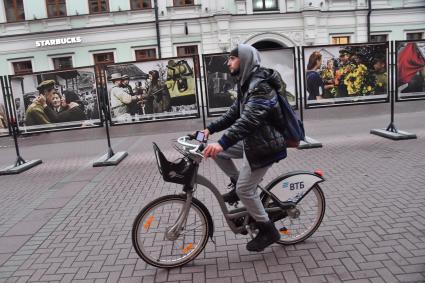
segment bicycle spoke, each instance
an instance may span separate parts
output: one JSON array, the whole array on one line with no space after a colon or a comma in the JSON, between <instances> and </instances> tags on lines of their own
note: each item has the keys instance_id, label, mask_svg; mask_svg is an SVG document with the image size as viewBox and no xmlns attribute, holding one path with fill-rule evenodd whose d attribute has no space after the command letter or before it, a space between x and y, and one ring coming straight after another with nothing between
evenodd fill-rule
<instances>
[{"instance_id":1,"label":"bicycle spoke","mask_svg":"<svg viewBox=\"0 0 425 283\"><path fill-rule=\"evenodd\" d=\"M167 230L175 224L185 203L185 199L174 199L170 202L165 201L155 206L150 207L141 219L137 234L139 241L138 251L143 254L142 258L155 263L154 265L163 266L174 266L186 261L190 261L193 254L197 255L204 247L208 238L207 228L208 229L206 218L198 208L191 206L187 217L184 221L183 230L178 233L175 240L171 240L166 236Z\"/></svg>"},{"instance_id":2,"label":"bicycle spoke","mask_svg":"<svg viewBox=\"0 0 425 283\"><path fill-rule=\"evenodd\" d=\"M307 239L318 227L323 217L324 210L323 201L323 193L319 193L319 189L314 188L311 192L302 199L301 202L297 204L296 208L300 214L295 218L291 217L291 214L284 218L275 222L277 229L280 230L281 236L280 243L295 243ZM273 205L270 198L266 201L269 205Z\"/></svg>"},{"instance_id":3,"label":"bicycle spoke","mask_svg":"<svg viewBox=\"0 0 425 283\"><path fill-rule=\"evenodd\" d=\"M195 229L199 228L200 227L205 226L202 224L200 225L199 225L194 228L189 230L187 229L184 230L186 231L179 234L181 235L185 235L188 233L186 232L195 231Z\"/></svg>"}]
</instances>

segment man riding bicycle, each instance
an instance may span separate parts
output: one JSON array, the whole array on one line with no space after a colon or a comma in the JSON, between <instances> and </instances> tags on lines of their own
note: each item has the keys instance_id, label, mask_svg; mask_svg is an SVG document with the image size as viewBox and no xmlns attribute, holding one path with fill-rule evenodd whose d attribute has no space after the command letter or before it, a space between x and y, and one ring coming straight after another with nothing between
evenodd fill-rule
<instances>
[{"instance_id":1,"label":"man riding bicycle","mask_svg":"<svg viewBox=\"0 0 425 283\"><path fill-rule=\"evenodd\" d=\"M276 71L260 67L260 53L250 45L240 44L230 52L227 65L231 74L237 80L238 96L236 100L227 112L217 120L208 125L203 131L206 137L210 134L226 130L218 142L209 144L204 151L204 157L213 157L218 165L232 181L233 190L223 196L224 200L229 203L240 200L257 223L259 231L256 237L247 244L247 250L252 251L262 251L268 246L280 239L280 234L264 209L257 191L257 186L273 163L277 162L286 157L286 146L282 131L279 127L284 119L277 99L278 91L282 86L280 76ZM242 167L238 170L231 159L243 159Z\"/></svg>"}]
</instances>

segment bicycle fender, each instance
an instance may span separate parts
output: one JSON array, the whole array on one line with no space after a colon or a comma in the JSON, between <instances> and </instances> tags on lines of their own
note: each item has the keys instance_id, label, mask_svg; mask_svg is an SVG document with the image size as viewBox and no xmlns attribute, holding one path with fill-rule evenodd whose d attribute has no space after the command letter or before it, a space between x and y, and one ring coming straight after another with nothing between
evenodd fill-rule
<instances>
[{"instance_id":1,"label":"bicycle fender","mask_svg":"<svg viewBox=\"0 0 425 283\"><path fill-rule=\"evenodd\" d=\"M317 174L306 171L297 171L295 172L291 172L280 176L273 180L265 189L271 193L275 196L282 202L291 202L296 203L300 201L312 188L316 184L325 181L322 177Z\"/></svg>"},{"instance_id":2,"label":"bicycle fender","mask_svg":"<svg viewBox=\"0 0 425 283\"><path fill-rule=\"evenodd\" d=\"M206 206L199 200L193 197L192 200L192 202L196 204L205 214L207 218L208 224L211 228L209 231L209 236L211 240L213 240L214 228L214 223L210 213Z\"/></svg>"}]
</instances>

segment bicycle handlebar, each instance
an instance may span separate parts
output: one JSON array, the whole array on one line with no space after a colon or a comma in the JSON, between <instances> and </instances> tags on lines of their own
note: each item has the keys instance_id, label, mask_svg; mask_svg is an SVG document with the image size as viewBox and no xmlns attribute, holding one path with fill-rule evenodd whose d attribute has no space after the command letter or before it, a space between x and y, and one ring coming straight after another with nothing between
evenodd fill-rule
<instances>
[{"instance_id":1,"label":"bicycle handlebar","mask_svg":"<svg viewBox=\"0 0 425 283\"><path fill-rule=\"evenodd\" d=\"M188 136L183 136L178 138L177 141L177 142L183 146L190 147L192 149L193 149L199 146L197 145L192 144L186 141L194 139L192 138L191 137L187 135Z\"/></svg>"},{"instance_id":2,"label":"bicycle handlebar","mask_svg":"<svg viewBox=\"0 0 425 283\"><path fill-rule=\"evenodd\" d=\"M189 140L193 140L194 138L189 135L187 135L185 136L179 137L177 140L178 143L184 147L186 147L184 149L192 154L200 156L203 158L204 157L202 153L202 152L205 148L205 144L207 143L201 142L197 145L188 142Z\"/></svg>"}]
</instances>

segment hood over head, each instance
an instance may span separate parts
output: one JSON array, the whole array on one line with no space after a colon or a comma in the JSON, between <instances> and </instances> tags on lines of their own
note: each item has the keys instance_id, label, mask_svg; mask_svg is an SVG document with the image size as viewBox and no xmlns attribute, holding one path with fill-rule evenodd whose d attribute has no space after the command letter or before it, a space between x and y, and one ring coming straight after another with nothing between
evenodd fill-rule
<instances>
[{"instance_id":1,"label":"hood over head","mask_svg":"<svg viewBox=\"0 0 425 283\"><path fill-rule=\"evenodd\" d=\"M241 85L243 85L250 76L253 71L260 66L261 61L260 56L258 50L251 46L246 44L239 44L237 47L237 52L238 56L240 59L240 69L237 78Z\"/></svg>"},{"instance_id":2,"label":"hood over head","mask_svg":"<svg viewBox=\"0 0 425 283\"><path fill-rule=\"evenodd\" d=\"M265 82L269 84L269 86L276 90L277 90L282 93L285 93L286 89L286 84L283 80L279 72L275 70L267 68L261 68L256 72L254 76L255 77L253 81L251 83L250 88L254 88L259 84Z\"/></svg>"}]
</instances>

